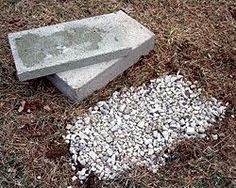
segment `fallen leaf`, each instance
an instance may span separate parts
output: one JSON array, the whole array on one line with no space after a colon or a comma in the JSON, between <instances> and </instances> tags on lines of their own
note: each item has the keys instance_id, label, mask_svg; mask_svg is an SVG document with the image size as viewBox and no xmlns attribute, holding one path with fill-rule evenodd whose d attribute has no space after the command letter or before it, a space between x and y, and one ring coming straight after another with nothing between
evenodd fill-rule
<instances>
[{"instance_id":1,"label":"fallen leaf","mask_svg":"<svg viewBox=\"0 0 236 188\"><path fill-rule=\"evenodd\" d=\"M0 107L3 107L4 106L4 102L1 102L0 105Z\"/></svg>"},{"instance_id":2,"label":"fallen leaf","mask_svg":"<svg viewBox=\"0 0 236 188\"><path fill-rule=\"evenodd\" d=\"M51 112L51 108L47 105L43 107L43 109L49 112L50 110Z\"/></svg>"},{"instance_id":3,"label":"fallen leaf","mask_svg":"<svg viewBox=\"0 0 236 188\"><path fill-rule=\"evenodd\" d=\"M13 168L10 168L6 171L9 173L16 173L17 170Z\"/></svg>"},{"instance_id":4,"label":"fallen leaf","mask_svg":"<svg viewBox=\"0 0 236 188\"><path fill-rule=\"evenodd\" d=\"M35 120L34 116L31 114L23 114L19 116L19 124L23 126L26 125L31 125Z\"/></svg>"},{"instance_id":5,"label":"fallen leaf","mask_svg":"<svg viewBox=\"0 0 236 188\"><path fill-rule=\"evenodd\" d=\"M18 112L22 112L23 111L25 107L26 101L21 101L20 103L21 105L19 107Z\"/></svg>"},{"instance_id":6,"label":"fallen leaf","mask_svg":"<svg viewBox=\"0 0 236 188\"><path fill-rule=\"evenodd\" d=\"M10 24L14 24L20 21L22 19L19 17L14 17L10 19L8 23Z\"/></svg>"},{"instance_id":7,"label":"fallen leaf","mask_svg":"<svg viewBox=\"0 0 236 188\"><path fill-rule=\"evenodd\" d=\"M34 111L41 106L39 104L37 101L26 101L25 106L25 108L24 109L28 112Z\"/></svg>"}]
</instances>

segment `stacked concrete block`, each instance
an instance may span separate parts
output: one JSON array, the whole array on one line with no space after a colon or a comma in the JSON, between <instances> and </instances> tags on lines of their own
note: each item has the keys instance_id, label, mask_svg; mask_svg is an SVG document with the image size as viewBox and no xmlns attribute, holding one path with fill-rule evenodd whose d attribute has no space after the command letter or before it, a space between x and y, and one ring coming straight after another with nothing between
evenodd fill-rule
<instances>
[{"instance_id":1,"label":"stacked concrete block","mask_svg":"<svg viewBox=\"0 0 236 188\"><path fill-rule=\"evenodd\" d=\"M142 55L147 55L154 47L155 38L153 33L135 20L130 17L122 11L118 12L81 20L64 23L56 25L9 34L9 39L18 74L19 80L25 80L45 76L64 94L74 101L81 101L96 90L100 89L113 79L139 60Z\"/></svg>"},{"instance_id":2,"label":"stacked concrete block","mask_svg":"<svg viewBox=\"0 0 236 188\"><path fill-rule=\"evenodd\" d=\"M82 67L128 55L130 47L130 45L127 41L127 31L124 25L119 18L116 13L115 13L69 22L59 24L9 34L9 40L17 70L18 76L21 81L26 80L64 71Z\"/></svg>"}]
</instances>

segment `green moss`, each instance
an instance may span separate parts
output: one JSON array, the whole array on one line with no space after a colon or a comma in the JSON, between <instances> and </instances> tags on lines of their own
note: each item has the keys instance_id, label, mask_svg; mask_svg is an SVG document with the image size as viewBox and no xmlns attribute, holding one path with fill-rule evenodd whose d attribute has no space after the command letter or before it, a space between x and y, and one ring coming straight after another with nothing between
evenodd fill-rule
<instances>
[{"instance_id":1,"label":"green moss","mask_svg":"<svg viewBox=\"0 0 236 188\"><path fill-rule=\"evenodd\" d=\"M85 26L78 28L72 28L67 30L56 32L50 35L46 36L41 36L34 34L29 34L25 35L20 38L16 39L16 44L20 58L25 66L30 67L43 62L44 58L48 55L57 56L63 53L63 50L57 47L59 46L68 48L69 47L81 46L84 50L88 51L92 51L98 49L99 47L98 43L102 40L101 34L106 32L102 30L97 28L90 28ZM88 44L84 46L84 43Z\"/></svg>"}]
</instances>

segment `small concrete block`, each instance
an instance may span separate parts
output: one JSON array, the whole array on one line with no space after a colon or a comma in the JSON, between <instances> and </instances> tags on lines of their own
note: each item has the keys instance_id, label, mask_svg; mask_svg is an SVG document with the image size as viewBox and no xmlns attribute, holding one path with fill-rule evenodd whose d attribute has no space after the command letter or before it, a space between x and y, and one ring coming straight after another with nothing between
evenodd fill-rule
<instances>
[{"instance_id":1,"label":"small concrete block","mask_svg":"<svg viewBox=\"0 0 236 188\"><path fill-rule=\"evenodd\" d=\"M88 66L81 68L63 72L48 76L47 77L58 89L72 100L75 101L80 101L82 100L95 91L103 87L117 76L127 69L139 60L142 55L146 55L154 48L155 38L154 34L146 28L133 19L122 12L118 12L120 18L124 20L126 25L129 30L128 37L127 35L126 39L128 43L132 44L132 52L128 56L105 62Z\"/></svg>"},{"instance_id":2,"label":"small concrete block","mask_svg":"<svg viewBox=\"0 0 236 188\"><path fill-rule=\"evenodd\" d=\"M69 22L28 30L12 33L8 36L19 79L23 81L60 72L74 69L122 57L127 56L131 48L131 44L127 42L127 35L132 27L127 27L127 26L120 17L120 12L108 14Z\"/></svg>"}]
</instances>

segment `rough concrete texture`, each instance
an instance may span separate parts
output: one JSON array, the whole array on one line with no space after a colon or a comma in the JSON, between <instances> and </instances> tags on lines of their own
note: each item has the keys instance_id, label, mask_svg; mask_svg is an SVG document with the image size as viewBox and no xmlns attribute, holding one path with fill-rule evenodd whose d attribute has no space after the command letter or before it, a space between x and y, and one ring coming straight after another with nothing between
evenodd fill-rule
<instances>
[{"instance_id":1,"label":"rough concrete texture","mask_svg":"<svg viewBox=\"0 0 236 188\"><path fill-rule=\"evenodd\" d=\"M72 100L75 101L81 101L96 90L100 89L132 65L137 62L139 58L143 55L147 55L154 47L155 38L153 33L133 19L129 17L122 12L118 12L120 20L125 20L124 24L130 29L126 38L128 43L132 44L132 51L128 56L105 62L81 68L59 73L52 75L47 77L58 89Z\"/></svg>"},{"instance_id":2,"label":"rough concrete texture","mask_svg":"<svg viewBox=\"0 0 236 188\"><path fill-rule=\"evenodd\" d=\"M132 44L128 42L127 37L132 27L125 24L129 21L127 15L124 20L123 12L118 12L104 15L60 24L23 31L9 34L9 39L19 79L23 81L30 79L48 75L55 73L74 69L114 59L127 56L131 48Z\"/></svg>"}]
</instances>

